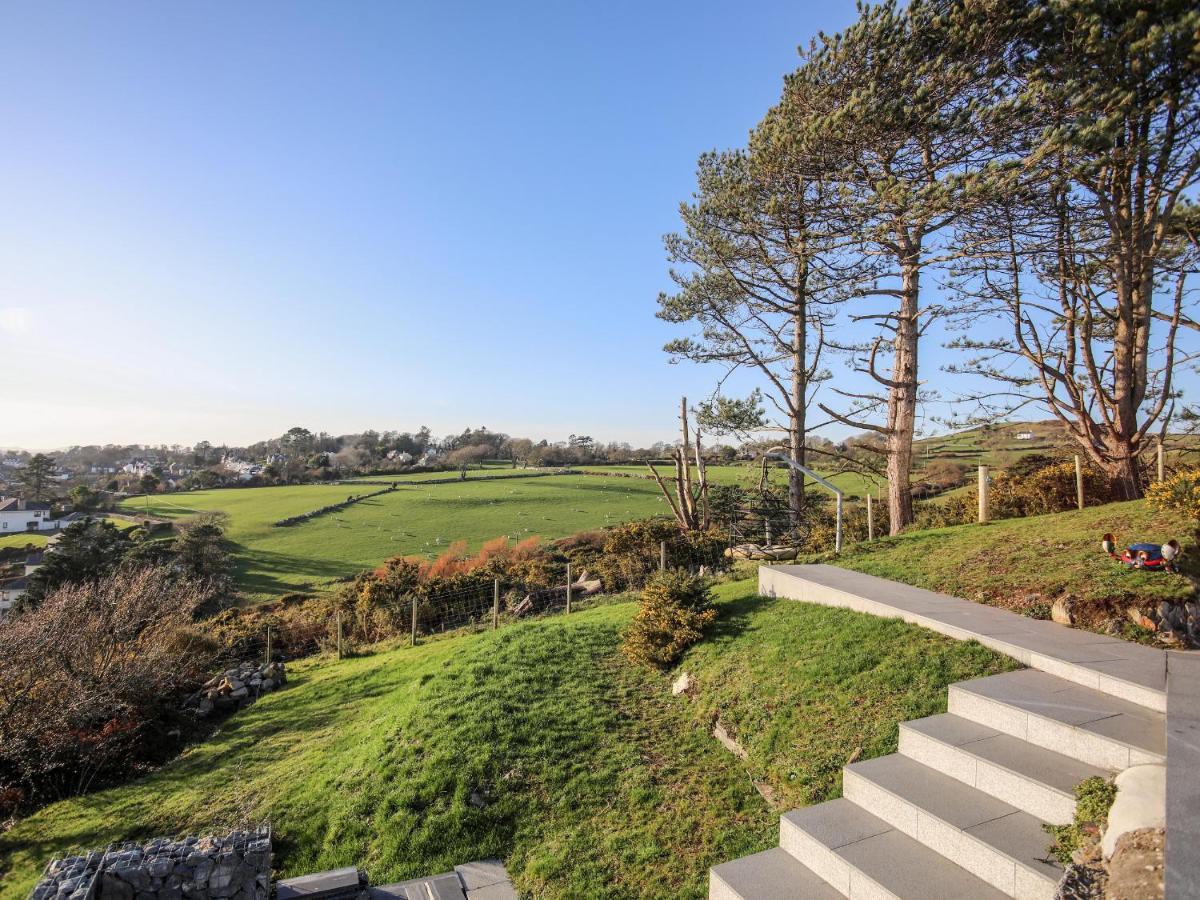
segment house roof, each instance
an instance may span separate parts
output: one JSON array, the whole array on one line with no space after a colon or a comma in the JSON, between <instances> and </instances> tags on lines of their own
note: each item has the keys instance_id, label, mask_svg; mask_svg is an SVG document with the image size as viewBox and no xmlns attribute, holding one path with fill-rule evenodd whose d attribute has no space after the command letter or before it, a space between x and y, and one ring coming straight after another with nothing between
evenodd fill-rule
<instances>
[{"instance_id":1,"label":"house roof","mask_svg":"<svg viewBox=\"0 0 1200 900\"><path fill-rule=\"evenodd\" d=\"M4 580L0 580L0 591L18 590L23 591L28 588L29 579L25 576L19 576L14 578Z\"/></svg>"},{"instance_id":2,"label":"house roof","mask_svg":"<svg viewBox=\"0 0 1200 900\"><path fill-rule=\"evenodd\" d=\"M0 512L21 511L50 510L50 503L38 501L29 501L18 498L0 498Z\"/></svg>"}]
</instances>

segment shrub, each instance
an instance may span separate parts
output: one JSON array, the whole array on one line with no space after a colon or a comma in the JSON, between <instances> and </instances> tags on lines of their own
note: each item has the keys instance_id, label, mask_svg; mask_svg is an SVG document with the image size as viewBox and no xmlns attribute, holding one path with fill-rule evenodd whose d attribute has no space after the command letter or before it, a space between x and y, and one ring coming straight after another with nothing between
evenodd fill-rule
<instances>
[{"instance_id":1,"label":"shrub","mask_svg":"<svg viewBox=\"0 0 1200 900\"><path fill-rule=\"evenodd\" d=\"M607 531L601 554L593 563L594 571L603 581L607 591L617 591L641 588L658 570L660 565L661 543L667 542L667 567L695 569L704 564L711 571L725 566L726 536L714 529L703 531L682 531L676 523L668 519L646 519L623 524Z\"/></svg>"},{"instance_id":2,"label":"shrub","mask_svg":"<svg viewBox=\"0 0 1200 900\"><path fill-rule=\"evenodd\" d=\"M1151 484L1147 491L1147 497L1155 508L1165 511L1180 511L1195 521L1200 521L1200 469L1192 468L1174 473L1164 481Z\"/></svg>"},{"instance_id":3,"label":"shrub","mask_svg":"<svg viewBox=\"0 0 1200 900\"><path fill-rule=\"evenodd\" d=\"M702 638L704 628L717 617L706 580L682 570L671 570L651 577L641 595L641 607L624 635L622 650L631 661L642 665L664 668L673 664L687 648Z\"/></svg>"},{"instance_id":4,"label":"shrub","mask_svg":"<svg viewBox=\"0 0 1200 900\"><path fill-rule=\"evenodd\" d=\"M1075 792L1077 803L1073 822L1066 825L1045 825L1053 840L1051 852L1064 866L1073 862L1074 851L1095 842L1106 823L1108 814L1116 797L1117 789L1114 783L1096 775L1078 783Z\"/></svg>"},{"instance_id":5,"label":"shrub","mask_svg":"<svg viewBox=\"0 0 1200 900\"><path fill-rule=\"evenodd\" d=\"M49 592L39 605L0 623L0 792L11 804L28 805L76 794L168 758L182 743L179 736L189 723L180 708L183 697L206 678L215 647L198 632L193 620L195 610L208 598L205 588L179 578L166 567L123 570L87 582L65 585Z\"/></svg>"}]
</instances>

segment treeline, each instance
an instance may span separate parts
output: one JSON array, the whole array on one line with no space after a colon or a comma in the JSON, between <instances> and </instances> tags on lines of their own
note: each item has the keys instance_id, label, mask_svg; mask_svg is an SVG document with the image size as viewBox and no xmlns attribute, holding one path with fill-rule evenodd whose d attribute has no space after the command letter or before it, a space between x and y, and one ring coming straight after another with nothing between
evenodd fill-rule
<instances>
[{"instance_id":1,"label":"treeline","mask_svg":"<svg viewBox=\"0 0 1200 900\"><path fill-rule=\"evenodd\" d=\"M1176 370L1194 357L1184 337L1198 330L1189 280L1200 261L1200 214L1192 200L1200 166L1200 55L1196 39L1200 11L1182 0L1142 3L1123 0L915 0L904 7L893 0L867 8L845 32L815 38L743 148L702 155L693 199L680 207L684 230L665 239L676 290L660 295L658 316L695 332L666 345L671 356L722 367L755 371L763 387L746 398L717 396L698 411L708 433L784 429L795 461L806 462L809 431L836 422L871 435L888 474L890 528L894 533L914 521L910 479L915 429L932 377L921 362L934 322L960 335L951 343L962 355L943 388L978 420L993 420L1031 403L1047 409L1124 499L1143 495L1140 455L1176 413ZM857 376L832 379L834 366L848 366ZM797 477L792 502L798 512L805 500Z\"/></svg>"}]
</instances>

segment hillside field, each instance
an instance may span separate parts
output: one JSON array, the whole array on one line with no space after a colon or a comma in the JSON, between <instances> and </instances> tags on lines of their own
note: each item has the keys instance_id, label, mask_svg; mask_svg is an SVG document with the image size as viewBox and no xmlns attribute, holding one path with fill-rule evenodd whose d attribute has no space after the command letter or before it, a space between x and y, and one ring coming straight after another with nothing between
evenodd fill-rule
<instances>
[{"instance_id":1,"label":"hillside field","mask_svg":"<svg viewBox=\"0 0 1200 900\"><path fill-rule=\"evenodd\" d=\"M898 721L945 711L947 684L1012 668L1012 662L972 643L960 643L901 622L784 600L760 599L752 581L718 587L719 619L679 665L697 678L697 698L670 695L670 676L632 667L618 652L620 634L637 608L629 601L346 660L310 659L289 667L290 685L233 717L208 741L136 783L51 805L0 834L0 900L25 898L43 863L58 851L159 834L199 833L269 819L275 832L277 876L285 877L344 866L363 866L376 884L448 870L454 864L485 857L502 858L522 896L566 898L704 898L708 866L776 845L780 811L840 795L840 768L858 747L867 758L896 751ZM723 749L709 733L716 714L749 753L744 762ZM755 789L765 783L779 799L773 806ZM472 794L486 798L482 809L469 802Z\"/></svg>"},{"instance_id":2,"label":"hillside field","mask_svg":"<svg viewBox=\"0 0 1200 900\"><path fill-rule=\"evenodd\" d=\"M597 527L670 512L654 482L581 476L550 476L489 481L478 480L427 486L407 486L290 527L273 527L272 522L346 499L349 495L369 492L371 487L351 485L311 485L211 490L131 498L122 504L123 511L177 519L219 510L229 515L227 537L235 546L236 573L242 590L259 599L291 592L322 589L396 555L437 556L456 540L464 540L473 550L489 539L507 535L516 540L536 535L549 540Z\"/></svg>"},{"instance_id":3,"label":"hillside field","mask_svg":"<svg viewBox=\"0 0 1200 900\"><path fill-rule=\"evenodd\" d=\"M825 555L809 558L897 581L1023 612L1047 616L1052 600L1068 594L1079 600L1086 626L1099 628L1109 617L1124 622L1125 606L1136 603L1147 609L1161 601L1180 602L1195 597L1192 579L1200 576L1200 548L1196 544L1195 525L1179 513L1155 511L1145 500L1089 507L1084 510L913 532L849 546L840 556ZM1113 532L1120 547L1141 541L1161 544L1174 537L1183 545L1180 575L1140 571L1126 567L1101 552L1100 541L1105 532Z\"/></svg>"},{"instance_id":4,"label":"hillside field","mask_svg":"<svg viewBox=\"0 0 1200 900\"><path fill-rule=\"evenodd\" d=\"M753 464L731 464L727 465L708 465L706 469L710 483L716 485L737 484L752 488L757 486L760 476L760 466ZM829 475L828 479L849 497L865 496L868 490L874 492L881 487L862 475L851 471ZM582 471L622 473L650 478L651 473L645 464L614 464L610 465L587 465L579 467ZM777 486L786 484L786 469L781 465L773 465L769 470L769 481ZM669 465L657 465L659 473L665 480L671 477L673 470ZM818 492L824 490L814 481L809 478L806 482L808 489Z\"/></svg>"}]
</instances>

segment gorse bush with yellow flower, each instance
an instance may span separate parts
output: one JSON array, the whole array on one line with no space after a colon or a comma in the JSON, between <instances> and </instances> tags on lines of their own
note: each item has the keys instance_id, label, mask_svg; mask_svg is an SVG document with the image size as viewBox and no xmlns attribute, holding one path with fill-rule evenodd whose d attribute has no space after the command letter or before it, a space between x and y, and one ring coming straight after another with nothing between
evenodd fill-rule
<instances>
[{"instance_id":1,"label":"gorse bush with yellow flower","mask_svg":"<svg viewBox=\"0 0 1200 900\"><path fill-rule=\"evenodd\" d=\"M1179 470L1163 481L1152 484L1146 492L1150 503L1157 509L1164 511L1174 511L1183 513L1193 520L1200 523L1200 467Z\"/></svg>"}]
</instances>

